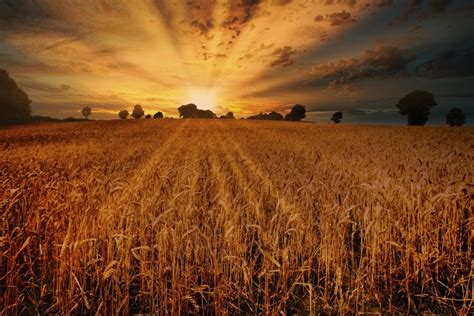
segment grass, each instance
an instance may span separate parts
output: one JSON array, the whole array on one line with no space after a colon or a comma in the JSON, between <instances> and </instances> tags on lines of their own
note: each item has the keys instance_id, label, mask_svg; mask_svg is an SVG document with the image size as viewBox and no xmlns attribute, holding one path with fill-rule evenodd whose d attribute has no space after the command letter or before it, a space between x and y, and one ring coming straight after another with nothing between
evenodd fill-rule
<instances>
[{"instance_id":1,"label":"grass","mask_svg":"<svg viewBox=\"0 0 474 316\"><path fill-rule=\"evenodd\" d=\"M360 313L438 313L466 315L474 310L474 269L473 162L474 128L328 126L280 122L262 122L215 120L128 120L28 126L0 130L1 289L0 314L90 314L103 315L149 313L271 314Z\"/></svg>"}]
</instances>

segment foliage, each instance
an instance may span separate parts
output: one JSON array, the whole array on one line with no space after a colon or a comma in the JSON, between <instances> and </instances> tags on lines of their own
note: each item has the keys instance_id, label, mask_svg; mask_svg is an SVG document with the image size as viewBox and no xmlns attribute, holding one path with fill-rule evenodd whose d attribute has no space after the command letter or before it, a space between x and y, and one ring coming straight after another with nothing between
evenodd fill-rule
<instances>
[{"instance_id":1,"label":"foliage","mask_svg":"<svg viewBox=\"0 0 474 316\"><path fill-rule=\"evenodd\" d=\"M407 115L408 121L408 125L415 125L422 126L426 124L431 113L431 108L436 105L433 94L426 91L422 91L418 90L409 93L404 97L400 100L397 106L401 115Z\"/></svg>"},{"instance_id":2,"label":"foliage","mask_svg":"<svg viewBox=\"0 0 474 316\"><path fill-rule=\"evenodd\" d=\"M129 114L128 110L121 110L118 114L119 118L122 119L128 119L126 118L130 115Z\"/></svg>"},{"instance_id":3,"label":"foliage","mask_svg":"<svg viewBox=\"0 0 474 316\"><path fill-rule=\"evenodd\" d=\"M450 126L461 126L465 124L465 121L466 117L465 112L461 109L457 108L453 108L447 113L446 118L446 123Z\"/></svg>"},{"instance_id":4,"label":"foliage","mask_svg":"<svg viewBox=\"0 0 474 316\"><path fill-rule=\"evenodd\" d=\"M215 114L210 110L204 110L198 109L196 105L194 104L186 104L188 105L183 105L178 108L179 114L180 112L180 117L185 118L217 118L216 114Z\"/></svg>"},{"instance_id":5,"label":"foliage","mask_svg":"<svg viewBox=\"0 0 474 316\"><path fill-rule=\"evenodd\" d=\"M229 112L225 115L220 116L221 119L235 119L233 112Z\"/></svg>"},{"instance_id":6,"label":"foliage","mask_svg":"<svg viewBox=\"0 0 474 316\"><path fill-rule=\"evenodd\" d=\"M331 120L335 123L337 124L341 122L343 118L343 113L339 111L337 112L336 112L332 115Z\"/></svg>"},{"instance_id":7,"label":"foliage","mask_svg":"<svg viewBox=\"0 0 474 316\"><path fill-rule=\"evenodd\" d=\"M269 113L260 113L260 114L248 117L247 118L247 119L252 120L283 120L283 116L280 113L273 111Z\"/></svg>"},{"instance_id":8,"label":"foliage","mask_svg":"<svg viewBox=\"0 0 474 316\"><path fill-rule=\"evenodd\" d=\"M10 77L7 71L0 69L0 113L1 111L0 120L0 125L15 124L30 122L32 119L30 106L31 102L25 92L17 86L16 82Z\"/></svg>"},{"instance_id":9,"label":"foliage","mask_svg":"<svg viewBox=\"0 0 474 316\"><path fill-rule=\"evenodd\" d=\"M137 104L138 105L135 105L131 115L136 119L140 119L144 114L144 111L141 105Z\"/></svg>"},{"instance_id":10,"label":"foliage","mask_svg":"<svg viewBox=\"0 0 474 316\"><path fill-rule=\"evenodd\" d=\"M304 105L301 105L297 104L293 106L290 112L285 116L285 120L290 121L300 121L306 117L305 112L306 114L306 110Z\"/></svg>"},{"instance_id":11,"label":"foliage","mask_svg":"<svg viewBox=\"0 0 474 316\"><path fill-rule=\"evenodd\" d=\"M91 107L87 106L85 107L83 107L82 112L81 110L83 116L87 118L87 117L91 115L92 110Z\"/></svg>"}]
</instances>

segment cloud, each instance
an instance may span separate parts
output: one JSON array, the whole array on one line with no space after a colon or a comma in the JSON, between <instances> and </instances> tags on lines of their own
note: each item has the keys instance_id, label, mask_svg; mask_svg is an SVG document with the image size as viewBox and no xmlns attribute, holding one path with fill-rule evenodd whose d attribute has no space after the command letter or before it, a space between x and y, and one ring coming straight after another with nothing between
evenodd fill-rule
<instances>
[{"instance_id":1,"label":"cloud","mask_svg":"<svg viewBox=\"0 0 474 316\"><path fill-rule=\"evenodd\" d=\"M363 5L363 9L372 8L382 8L387 7L393 5L394 1L395 0L373 0L375 1L370 1L366 3Z\"/></svg>"},{"instance_id":2,"label":"cloud","mask_svg":"<svg viewBox=\"0 0 474 316\"><path fill-rule=\"evenodd\" d=\"M324 18L324 16L320 15L318 15L314 17L314 22L319 22L323 20Z\"/></svg>"},{"instance_id":3,"label":"cloud","mask_svg":"<svg viewBox=\"0 0 474 316\"><path fill-rule=\"evenodd\" d=\"M270 54L274 59L269 64L270 67L287 67L293 64L294 64L294 60L292 58L293 56L296 52L297 51L290 46L285 46L276 49Z\"/></svg>"},{"instance_id":4,"label":"cloud","mask_svg":"<svg viewBox=\"0 0 474 316\"><path fill-rule=\"evenodd\" d=\"M193 20L190 24L192 28L201 34L207 34L214 26L213 22L209 20L208 21L204 23L197 20Z\"/></svg>"},{"instance_id":5,"label":"cloud","mask_svg":"<svg viewBox=\"0 0 474 316\"><path fill-rule=\"evenodd\" d=\"M344 10L340 12L335 12L326 16L329 20L331 26L337 26L353 22L355 22L355 18L352 18L351 13Z\"/></svg>"},{"instance_id":6,"label":"cloud","mask_svg":"<svg viewBox=\"0 0 474 316\"><path fill-rule=\"evenodd\" d=\"M280 6L284 6L292 2L292 0L272 0L271 3L273 5Z\"/></svg>"},{"instance_id":7,"label":"cloud","mask_svg":"<svg viewBox=\"0 0 474 316\"><path fill-rule=\"evenodd\" d=\"M329 80L330 86L336 86L348 84L359 80L392 76L401 75L407 72L407 66L414 59L407 55L405 51L395 47L381 47L375 50L366 50L360 59L356 59L340 60L334 63L333 62L313 65L311 73L314 81L321 80Z\"/></svg>"},{"instance_id":8,"label":"cloud","mask_svg":"<svg viewBox=\"0 0 474 316\"><path fill-rule=\"evenodd\" d=\"M428 0L428 4L434 12L442 12L446 10L449 5L454 1L451 0Z\"/></svg>"},{"instance_id":9,"label":"cloud","mask_svg":"<svg viewBox=\"0 0 474 316\"><path fill-rule=\"evenodd\" d=\"M474 76L474 48L458 50L450 50L444 51L438 54L433 58L420 64L416 67L414 75L421 77L432 79L451 77L461 77Z\"/></svg>"}]
</instances>

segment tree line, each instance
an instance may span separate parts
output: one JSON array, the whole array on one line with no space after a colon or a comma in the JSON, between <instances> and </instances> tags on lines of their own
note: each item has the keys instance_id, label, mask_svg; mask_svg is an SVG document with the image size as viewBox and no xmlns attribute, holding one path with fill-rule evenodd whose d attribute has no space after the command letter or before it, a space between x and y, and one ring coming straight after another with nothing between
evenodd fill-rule
<instances>
[{"instance_id":1,"label":"tree line","mask_svg":"<svg viewBox=\"0 0 474 316\"><path fill-rule=\"evenodd\" d=\"M19 124L37 121L61 121L56 119L42 116L32 116L30 107L31 101L26 94L9 75L7 71L0 69L0 125ZM400 114L407 117L407 121L408 125L421 126L425 125L431 114L431 109L437 105L434 99L434 95L427 91L416 90L401 98L396 106L399 110ZM277 112L261 113L246 118L252 120L300 121L306 117L306 109L304 105L296 104L291 108L289 113L284 116ZM190 103L179 107L178 110L180 118L196 118L213 119L218 118L218 116L210 110L204 110L200 109L194 104ZM134 119L139 119L144 116L148 119L152 118L159 119L164 117L163 112L156 112L153 116L149 114L146 115L141 105L135 105L131 114L126 110L122 110L118 112L119 119L127 119L130 114ZM446 115L446 123L450 126L461 126L465 124L466 116L465 112L459 108L451 108ZM334 113L330 119L337 124L343 121L343 113L339 111ZM92 108L88 106L82 108L82 113L86 121L92 113ZM222 119L235 119L233 112L229 112L219 117ZM82 119L67 118L62 121L76 121Z\"/></svg>"}]
</instances>

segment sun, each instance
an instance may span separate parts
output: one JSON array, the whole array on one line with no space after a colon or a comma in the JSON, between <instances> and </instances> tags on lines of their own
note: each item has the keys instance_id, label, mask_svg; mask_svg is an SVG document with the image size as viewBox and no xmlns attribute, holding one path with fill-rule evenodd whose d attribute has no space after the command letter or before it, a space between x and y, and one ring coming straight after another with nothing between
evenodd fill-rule
<instances>
[{"instance_id":1,"label":"sun","mask_svg":"<svg viewBox=\"0 0 474 316\"><path fill-rule=\"evenodd\" d=\"M189 88L189 103L193 103L197 105L198 108L206 110L207 109L211 110L215 110L217 106L217 93L216 89L212 88Z\"/></svg>"}]
</instances>

